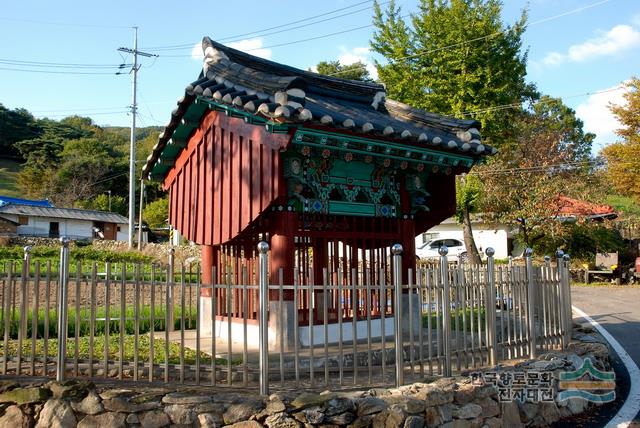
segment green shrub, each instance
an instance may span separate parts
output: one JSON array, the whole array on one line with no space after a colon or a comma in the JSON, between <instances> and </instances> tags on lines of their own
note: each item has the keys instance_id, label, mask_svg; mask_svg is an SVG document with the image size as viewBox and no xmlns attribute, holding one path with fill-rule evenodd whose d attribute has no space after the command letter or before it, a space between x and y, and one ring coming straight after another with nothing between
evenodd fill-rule
<instances>
[{"instance_id":1,"label":"green shrub","mask_svg":"<svg viewBox=\"0 0 640 428\"><path fill-rule=\"evenodd\" d=\"M87 261L110 262L141 263L151 263L153 258L134 251L117 252L113 251L96 249L91 246L78 246L70 248L70 259L73 261ZM31 251L31 260L50 260L55 261L59 260L60 247L45 246L34 246ZM0 247L0 261L22 260L24 256L24 252L23 247L17 246L8 246L4 247Z\"/></svg>"},{"instance_id":2,"label":"green shrub","mask_svg":"<svg viewBox=\"0 0 640 428\"><path fill-rule=\"evenodd\" d=\"M555 236L546 236L539 240L534 246L534 250L536 254L544 254L553 255L557 249L561 249L566 253L570 254L573 259L593 261L597 252L619 252L622 257L626 250L626 245L618 230L604 226L598 223L569 223L563 225L562 234Z\"/></svg>"}]
</instances>

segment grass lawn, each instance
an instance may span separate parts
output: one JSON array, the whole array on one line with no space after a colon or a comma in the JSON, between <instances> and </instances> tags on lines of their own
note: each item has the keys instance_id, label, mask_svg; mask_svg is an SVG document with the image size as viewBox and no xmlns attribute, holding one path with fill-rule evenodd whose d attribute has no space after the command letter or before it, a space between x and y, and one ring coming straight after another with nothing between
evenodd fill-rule
<instances>
[{"instance_id":1,"label":"grass lawn","mask_svg":"<svg viewBox=\"0 0 640 428\"><path fill-rule=\"evenodd\" d=\"M481 330L485 330L485 308L467 308L465 309L450 310L451 328L453 330L464 330L464 324L463 319L466 318L466 330L471 332L471 316L473 316L474 331L477 331L478 327L478 314L480 317L480 324ZM434 310L431 314L431 327L434 329L441 325L442 315L437 316ZM422 318L423 327L428 327L429 313L423 313Z\"/></svg>"},{"instance_id":2,"label":"grass lawn","mask_svg":"<svg viewBox=\"0 0 640 428\"><path fill-rule=\"evenodd\" d=\"M21 170L21 166L19 163L12 160L0 158L0 194L5 196L14 197L20 197L21 195L17 186L17 173Z\"/></svg>"},{"instance_id":3,"label":"grass lawn","mask_svg":"<svg viewBox=\"0 0 640 428\"><path fill-rule=\"evenodd\" d=\"M142 363L149 361L150 341L149 335L140 335L138 339L138 361ZM165 364L165 341L160 339L154 339L153 354L154 364ZM125 335L124 340L124 361L134 362L135 339L134 335ZM94 337L94 347L93 358L96 362L104 360L105 346L105 336ZM119 357L119 336L109 336L109 359L117 361ZM90 359L89 344L89 337L80 337L78 347L79 359ZM168 359L170 364L180 364L180 345L170 342ZM185 364L194 364L196 359L196 352L185 347ZM57 339L50 339L47 344L49 357L57 355ZM73 358L75 354L75 339L67 339L67 358ZM44 357L44 339L36 339L36 357ZM9 356L17 356L18 340L9 340L8 345ZM22 348L23 357L31 357L31 340L24 340ZM200 356L200 364L211 364L211 356L201 351ZM216 365L227 365L227 359L216 358ZM5 355L4 343L0 339L0 355ZM234 360L234 364L240 363Z\"/></svg>"},{"instance_id":4,"label":"grass lawn","mask_svg":"<svg viewBox=\"0 0 640 428\"><path fill-rule=\"evenodd\" d=\"M141 306L138 313L138 333L143 334L151 331L151 306ZM94 336L104 335L106 324L106 312L104 307L97 307L95 317L95 327ZM135 314L133 306L127 305L125 309L125 320L123 326L126 335L133 335L135 331ZM91 314L89 309L84 308L80 310L79 336L90 336L90 320ZM121 308L111 306L109 312L110 319L109 326L110 335L119 334ZM154 309L154 331L165 331L166 307L157 305ZM18 338L18 329L21 317L21 313L15 312L9 322L9 336L13 339ZM196 307L185 307L185 328L195 328L197 320L196 319ZM75 336L76 323L75 325L76 312L74 307L69 307L68 312L68 326L67 331L68 337ZM52 309L49 313L49 338L57 338L57 311ZM41 339L44 335L45 310L40 308L37 319L37 336ZM174 307L174 328L180 330L182 310L178 307ZM30 309L27 313L27 337L32 337L32 327L33 313ZM4 335L5 322L4 317L4 311L0 310L0 338Z\"/></svg>"}]
</instances>

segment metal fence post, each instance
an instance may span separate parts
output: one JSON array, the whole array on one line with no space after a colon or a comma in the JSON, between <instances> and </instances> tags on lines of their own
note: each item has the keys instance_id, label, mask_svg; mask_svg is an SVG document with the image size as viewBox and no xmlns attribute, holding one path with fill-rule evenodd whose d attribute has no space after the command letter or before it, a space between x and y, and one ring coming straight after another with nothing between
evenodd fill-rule
<instances>
[{"instance_id":1,"label":"metal fence post","mask_svg":"<svg viewBox=\"0 0 640 428\"><path fill-rule=\"evenodd\" d=\"M269 373L268 350L268 309L269 305L268 286L268 258L267 254L269 247L268 242L262 241L257 246L259 253L259 373L260 395L269 395Z\"/></svg>"},{"instance_id":2,"label":"metal fence post","mask_svg":"<svg viewBox=\"0 0 640 428\"><path fill-rule=\"evenodd\" d=\"M536 294L534 278L535 274L532 260L533 248L526 248L524 253L526 262L527 282L527 320L529 335L529 358L536 358L537 354L537 345L535 313L536 301Z\"/></svg>"},{"instance_id":3,"label":"metal fence post","mask_svg":"<svg viewBox=\"0 0 640 428\"><path fill-rule=\"evenodd\" d=\"M573 324L572 319L572 304L570 284L570 254L563 254L563 269L564 273L563 277L564 281L565 299L565 307L566 313L565 318L566 322L565 335L565 341L567 344L571 341Z\"/></svg>"},{"instance_id":4,"label":"metal fence post","mask_svg":"<svg viewBox=\"0 0 640 428\"><path fill-rule=\"evenodd\" d=\"M392 246L391 251L393 255L394 270L393 274L395 301L394 315L395 325L395 330L394 334L395 340L395 357L396 379L396 387L401 387L404 383L404 369L402 320L402 252L403 250L402 245L397 243Z\"/></svg>"},{"instance_id":5,"label":"metal fence post","mask_svg":"<svg viewBox=\"0 0 640 428\"><path fill-rule=\"evenodd\" d=\"M166 301L167 309L167 331L175 331L174 308L174 280L175 258L175 248L170 248L168 269L167 273L168 277L167 284L168 289L167 296L167 303Z\"/></svg>"},{"instance_id":6,"label":"metal fence post","mask_svg":"<svg viewBox=\"0 0 640 428\"><path fill-rule=\"evenodd\" d=\"M563 260L564 252L561 250L557 250L555 254L556 258L557 268L559 303L560 310L559 311L560 316L561 336L561 345L564 350L568 344L566 340L566 296L564 284L564 277Z\"/></svg>"},{"instance_id":7,"label":"metal fence post","mask_svg":"<svg viewBox=\"0 0 640 428\"><path fill-rule=\"evenodd\" d=\"M17 376L21 374L22 362L22 349L23 341L27 336L27 332L28 318L27 314L28 310L28 296L27 287L29 275L30 261L30 256L31 246L26 246L23 248L24 252L20 288L20 308L18 332L17 368L16 372Z\"/></svg>"},{"instance_id":8,"label":"metal fence post","mask_svg":"<svg viewBox=\"0 0 640 428\"><path fill-rule=\"evenodd\" d=\"M487 258L487 302L486 306L487 314L487 329L489 333L489 357L491 366L497 366L497 346L496 305L497 299L495 283L495 262L494 257L495 251L492 247L488 247L485 251Z\"/></svg>"},{"instance_id":9,"label":"metal fence post","mask_svg":"<svg viewBox=\"0 0 640 428\"><path fill-rule=\"evenodd\" d=\"M443 376L448 377L452 376L451 351L451 318L450 311L451 307L450 300L450 294L448 268L448 260L447 256L448 252L448 248L444 245L439 248L438 252L440 255L440 270L443 296L442 303L442 314L443 350L445 361L444 360Z\"/></svg>"},{"instance_id":10,"label":"metal fence post","mask_svg":"<svg viewBox=\"0 0 640 428\"><path fill-rule=\"evenodd\" d=\"M68 303L67 299L69 268L69 239L65 237L60 237L61 244L58 293L58 330L57 363L56 380L60 382L65 380L65 363L66 351Z\"/></svg>"}]
</instances>

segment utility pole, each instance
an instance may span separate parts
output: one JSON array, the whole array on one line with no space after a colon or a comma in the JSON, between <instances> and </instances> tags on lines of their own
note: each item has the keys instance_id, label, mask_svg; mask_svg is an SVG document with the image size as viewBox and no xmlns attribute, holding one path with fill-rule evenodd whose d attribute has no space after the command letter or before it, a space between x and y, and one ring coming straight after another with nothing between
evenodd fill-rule
<instances>
[{"instance_id":1,"label":"utility pole","mask_svg":"<svg viewBox=\"0 0 640 428\"><path fill-rule=\"evenodd\" d=\"M132 107L131 105L132 120L130 141L129 184L129 219L128 242L129 249L133 248L135 209L135 178L136 142L136 125L137 103L137 73L140 68L137 61L138 56L149 57L155 57L156 55L138 51L137 46L137 33L138 27L133 27L134 31L134 49L120 47L117 51L133 54L133 65L131 70L132 76Z\"/></svg>"}]
</instances>

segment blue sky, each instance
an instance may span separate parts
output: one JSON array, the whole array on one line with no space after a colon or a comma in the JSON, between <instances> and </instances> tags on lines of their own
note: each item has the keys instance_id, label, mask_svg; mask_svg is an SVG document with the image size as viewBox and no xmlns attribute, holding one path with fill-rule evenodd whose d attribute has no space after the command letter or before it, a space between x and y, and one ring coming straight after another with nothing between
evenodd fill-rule
<instances>
[{"instance_id":1,"label":"blue sky","mask_svg":"<svg viewBox=\"0 0 640 428\"><path fill-rule=\"evenodd\" d=\"M90 116L99 125L129 125L128 107L131 103L131 81L128 74L116 75L118 64L131 62L131 57L117 51L118 46L133 47L133 25L139 27L139 49L160 56L142 59L138 86L139 126L164 125L186 85L197 78L201 64L194 46L205 36L273 60L302 68L312 67L322 60L340 59L344 63L360 60L371 62L372 56L367 49L371 33L371 2L348 0L258 2L253 0L216 2L110 1L105 2L53 1L6 2L0 14L0 102L9 108L24 107L39 117L59 118L76 113ZM528 80L536 83L542 92L563 99L584 120L587 130L597 133L596 149L615 141L614 130L617 124L606 108L608 102L621 103L623 91L614 89L634 75L640 75L640 1L634 0L505 0L503 19L513 23L528 4L530 25L524 36L524 43L529 49ZM396 0L406 14L415 11L417 0ZM342 10L296 24L282 25L338 9ZM328 37L321 36L351 29L355 30ZM306 25L320 20L325 21L314 25Z\"/></svg>"}]
</instances>

